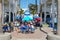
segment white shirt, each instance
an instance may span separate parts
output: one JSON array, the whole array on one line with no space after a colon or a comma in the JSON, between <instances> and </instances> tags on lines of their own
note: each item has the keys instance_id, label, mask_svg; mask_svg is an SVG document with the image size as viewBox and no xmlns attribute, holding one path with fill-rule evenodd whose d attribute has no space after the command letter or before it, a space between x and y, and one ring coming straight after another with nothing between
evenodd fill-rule
<instances>
[{"instance_id":1,"label":"white shirt","mask_svg":"<svg viewBox=\"0 0 60 40\"><path fill-rule=\"evenodd\" d=\"M57 23L57 18L55 16L54 21L54 23Z\"/></svg>"}]
</instances>

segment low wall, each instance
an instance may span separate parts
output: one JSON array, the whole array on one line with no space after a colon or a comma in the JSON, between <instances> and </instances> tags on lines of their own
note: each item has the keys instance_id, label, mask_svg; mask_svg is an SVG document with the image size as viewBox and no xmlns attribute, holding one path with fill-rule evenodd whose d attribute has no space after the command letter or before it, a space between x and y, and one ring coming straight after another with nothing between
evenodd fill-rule
<instances>
[{"instance_id":1,"label":"low wall","mask_svg":"<svg viewBox=\"0 0 60 40\"><path fill-rule=\"evenodd\" d=\"M6 33L4 34L0 34L0 40L11 40L11 34L10 33Z\"/></svg>"},{"instance_id":2,"label":"low wall","mask_svg":"<svg viewBox=\"0 0 60 40\"><path fill-rule=\"evenodd\" d=\"M49 34L47 36L47 40L60 40L60 36L59 35Z\"/></svg>"}]
</instances>

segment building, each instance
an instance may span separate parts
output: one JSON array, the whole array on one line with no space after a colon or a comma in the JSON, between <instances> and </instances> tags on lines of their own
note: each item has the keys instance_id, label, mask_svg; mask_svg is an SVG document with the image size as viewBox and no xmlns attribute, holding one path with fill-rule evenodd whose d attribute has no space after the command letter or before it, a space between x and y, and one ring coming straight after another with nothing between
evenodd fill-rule
<instances>
[{"instance_id":1,"label":"building","mask_svg":"<svg viewBox=\"0 0 60 40\"><path fill-rule=\"evenodd\" d=\"M16 14L18 10L19 6L18 7L19 3L19 0L2 0L2 12L3 10L2 17L2 23L4 23L5 22L4 17L5 19L5 15L9 15L8 23L9 22L11 22L11 18L12 18L12 21L14 21L14 17ZM11 16L12 16L13 17L11 17Z\"/></svg>"},{"instance_id":2,"label":"building","mask_svg":"<svg viewBox=\"0 0 60 40\"><path fill-rule=\"evenodd\" d=\"M44 16L44 23L46 19L49 15L50 18L52 18L52 14L57 15L57 5L56 0L55 1L53 4L52 0L47 0L46 3L43 3L42 10L43 13L42 13ZM53 8L54 8L54 9L53 10ZM54 13L53 14L53 12L54 12Z\"/></svg>"}]
</instances>

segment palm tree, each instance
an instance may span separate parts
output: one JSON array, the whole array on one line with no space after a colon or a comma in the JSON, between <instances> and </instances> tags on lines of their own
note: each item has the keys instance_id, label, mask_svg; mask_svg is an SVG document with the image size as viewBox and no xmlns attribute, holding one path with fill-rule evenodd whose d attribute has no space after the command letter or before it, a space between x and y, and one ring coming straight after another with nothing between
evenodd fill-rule
<instances>
[{"instance_id":1,"label":"palm tree","mask_svg":"<svg viewBox=\"0 0 60 40\"><path fill-rule=\"evenodd\" d=\"M35 14L37 6L34 4L29 4L29 9L32 14Z\"/></svg>"},{"instance_id":2,"label":"palm tree","mask_svg":"<svg viewBox=\"0 0 60 40\"><path fill-rule=\"evenodd\" d=\"M0 0L0 3L2 3L2 0Z\"/></svg>"},{"instance_id":3,"label":"palm tree","mask_svg":"<svg viewBox=\"0 0 60 40\"><path fill-rule=\"evenodd\" d=\"M19 13L22 14L24 13L24 10L22 9L20 9Z\"/></svg>"}]
</instances>

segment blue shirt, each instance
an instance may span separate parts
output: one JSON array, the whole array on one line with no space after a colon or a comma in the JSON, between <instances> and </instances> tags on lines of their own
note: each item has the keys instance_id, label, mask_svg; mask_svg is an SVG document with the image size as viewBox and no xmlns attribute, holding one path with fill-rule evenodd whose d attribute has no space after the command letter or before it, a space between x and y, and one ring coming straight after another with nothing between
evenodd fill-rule
<instances>
[{"instance_id":1,"label":"blue shirt","mask_svg":"<svg viewBox=\"0 0 60 40\"><path fill-rule=\"evenodd\" d=\"M19 19L20 17L20 15L18 13L16 16L16 19Z\"/></svg>"}]
</instances>

